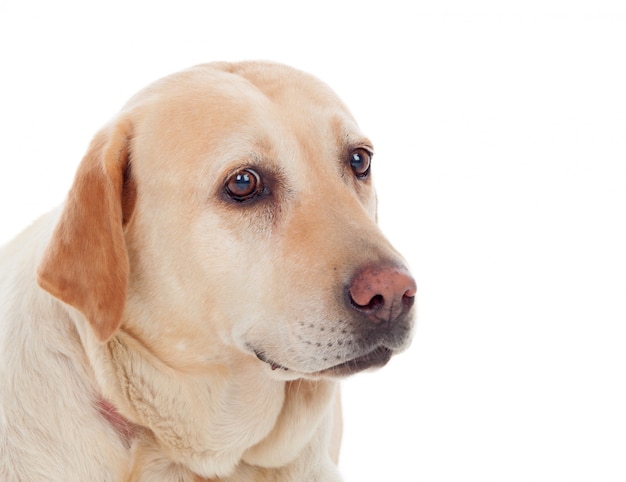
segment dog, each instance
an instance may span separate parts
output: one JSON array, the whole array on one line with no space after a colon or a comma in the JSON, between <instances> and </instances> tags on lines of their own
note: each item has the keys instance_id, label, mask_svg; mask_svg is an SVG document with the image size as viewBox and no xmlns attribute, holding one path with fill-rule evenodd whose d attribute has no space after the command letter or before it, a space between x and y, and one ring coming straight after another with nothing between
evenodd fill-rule
<instances>
[{"instance_id":1,"label":"dog","mask_svg":"<svg viewBox=\"0 0 626 482\"><path fill-rule=\"evenodd\" d=\"M117 481L330 482L342 480L337 465L341 435L340 379L353 373L384 366L394 354L407 348L412 338L416 285L405 262L377 227L376 198L371 177L373 146L335 93L315 77L287 66L266 62L203 64L159 80L131 98L118 115L95 136L79 167L65 203L33 224L0 251L0 481Z\"/></svg>"}]
</instances>

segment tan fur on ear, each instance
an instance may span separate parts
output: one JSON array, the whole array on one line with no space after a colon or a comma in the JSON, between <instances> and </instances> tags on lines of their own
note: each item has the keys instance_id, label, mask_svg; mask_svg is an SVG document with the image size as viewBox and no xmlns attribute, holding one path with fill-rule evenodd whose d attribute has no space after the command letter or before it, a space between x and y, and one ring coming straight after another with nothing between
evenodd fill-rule
<instances>
[{"instance_id":1,"label":"tan fur on ear","mask_svg":"<svg viewBox=\"0 0 626 482\"><path fill-rule=\"evenodd\" d=\"M107 341L119 326L124 308L129 269L129 262L123 234L123 224L129 220L134 204L135 190L133 182L124 179L129 170L129 144L132 126L129 121L120 121L96 135L80 165L59 221L37 270L39 285L54 296L77 309L86 317L100 341Z\"/></svg>"}]
</instances>

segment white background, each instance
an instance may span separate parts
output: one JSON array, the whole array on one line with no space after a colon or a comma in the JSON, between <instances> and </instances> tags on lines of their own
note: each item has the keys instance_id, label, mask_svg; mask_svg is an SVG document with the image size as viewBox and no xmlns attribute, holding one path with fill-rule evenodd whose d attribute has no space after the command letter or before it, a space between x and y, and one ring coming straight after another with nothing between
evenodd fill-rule
<instances>
[{"instance_id":1,"label":"white background","mask_svg":"<svg viewBox=\"0 0 626 482\"><path fill-rule=\"evenodd\" d=\"M7 241L36 217L62 201L90 138L134 92L162 75L205 61L259 58L284 62L311 72L329 83L346 102L376 146L375 171L382 227L411 264L419 285L419 322L413 346L378 373L360 375L345 383L345 441L341 466L348 482L523 481L626 481L626 3L595 1L420 1L289 2L265 1L84 2L0 0L0 243Z\"/></svg>"}]
</instances>

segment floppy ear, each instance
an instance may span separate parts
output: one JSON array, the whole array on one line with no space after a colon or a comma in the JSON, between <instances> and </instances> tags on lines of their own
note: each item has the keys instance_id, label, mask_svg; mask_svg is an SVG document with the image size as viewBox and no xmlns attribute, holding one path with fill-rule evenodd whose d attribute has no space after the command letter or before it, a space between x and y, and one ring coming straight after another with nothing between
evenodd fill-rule
<instances>
[{"instance_id":1,"label":"floppy ear","mask_svg":"<svg viewBox=\"0 0 626 482\"><path fill-rule=\"evenodd\" d=\"M37 270L38 284L54 296L77 309L85 316L100 341L107 341L120 325L125 302L129 270L129 261L123 233L124 224L129 220L133 210L136 195L134 183L130 177L129 148L132 126L128 119L116 123L100 132L93 140L87 153L80 164L60 218Z\"/></svg>"}]
</instances>

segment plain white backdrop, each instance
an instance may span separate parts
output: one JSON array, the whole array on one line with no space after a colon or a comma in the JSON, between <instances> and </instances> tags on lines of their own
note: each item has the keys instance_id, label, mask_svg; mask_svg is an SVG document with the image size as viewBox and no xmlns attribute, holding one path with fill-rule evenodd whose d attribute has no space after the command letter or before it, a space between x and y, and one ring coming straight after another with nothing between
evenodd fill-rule
<instances>
[{"instance_id":1,"label":"plain white backdrop","mask_svg":"<svg viewBox=\"0 0 626 482\"><path fill-rule=\"evenodd\" d=\"M341 463L347 482L625 481L626 469L626 3L596 1L371 1L295 2L266 1L87 2L0 0L0 244L9 240L36 217L62 201L91 136L139 89L156 78L195 64L213 60L270 59L293 65L323 78L344 99L376 146L374 173L380 200L380 224L411 264L419 286L419 321L413 346L380 371L358 375L344 384L345 436Z\"/></svg>"}]
</instances>

